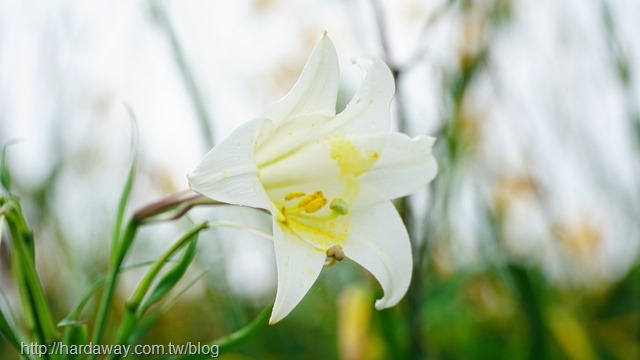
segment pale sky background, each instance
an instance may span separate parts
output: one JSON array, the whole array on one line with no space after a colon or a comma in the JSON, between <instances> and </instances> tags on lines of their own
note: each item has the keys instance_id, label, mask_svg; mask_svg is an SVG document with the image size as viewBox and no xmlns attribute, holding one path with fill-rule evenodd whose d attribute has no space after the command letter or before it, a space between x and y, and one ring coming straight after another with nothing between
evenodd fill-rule
<instances>
[{"instance_id":1,"label":"pale sky background","mask_svg":"<svg viewBox=\"0 0 640 360\"><path fill-rule=\"evenodd\" d=\"M487 68L472 86L471 108L478 123L479 146L454 197L451 213L453 242L447 247L455 267L472 265L483 248L479 215L483 202L492 196L500 179L530 175L542 185L548 201L542 205L529 196L514 197L507 228L510 254L543 267L551 279L587 283L595 278L607 281L620 277L638 257L640 199L638 150L628 116L629 106L639 109L640 44L637 40L640 2L633 0L608 0L620 48L632 69L629 89L621 87L612 64L612 43L603 26L601 1L513 0L513 18L490 33L493 38ZM191 100L165 32L152 17L149 1L0 1L0 144L15 138L21 142L9 149L14 180L27 190L39 186L58 162L64 160L52 204L67 236L81 255L71 255L85 267L107 249L109 227L128 164L130 125L122 104L128 102L137 115L140 151L140 171L131 205L135 208L160 196L187 187L186 176L208 151ZM203 1L157 1L168 15L211 120L216 141L223 139L239 124L260 116L261 108L288 92L322 31L326 30L336 46L340 61L344 94L352 94L357 87L361 75L350 59L364 54L383 56L371 1L360 0L290 1L281 0ZM425 22L445 1L380 0L392 62L399 66L419 55L401 84L407 109L409 135L433 134L443 122L443 73L455 70L461 48L473 46L473 35L464 35L464 25L476 21L453 6L427 28ZM275 268L269 241L255 238L220 230L220 240L199 243L204 252L211 251L211 263L231 254L235 261L227 262L227 272L238 293L261 297L273 293ZM588 261L581 263L553 240L548 229L580 229L585 222L595 229L597 243L574 245L588 247ZM229 212L200 211L195 216L244 221L252 216L242 209ZM148 235L156 243L166 244L179 229L168 226ZM424 192L414 200L424 204ZM259 218L249 221L264 227Z\"/></svg>"}]
</instances>

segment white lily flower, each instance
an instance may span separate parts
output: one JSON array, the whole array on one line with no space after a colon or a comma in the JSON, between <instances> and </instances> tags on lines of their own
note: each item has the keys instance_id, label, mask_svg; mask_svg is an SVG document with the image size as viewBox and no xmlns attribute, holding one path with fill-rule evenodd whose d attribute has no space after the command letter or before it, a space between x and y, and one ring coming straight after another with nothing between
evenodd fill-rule
<instances>
[{"instance_id":1,"label":"white lily flower","mask_svg":"<svg viewBox=\"0 0 640 360\"><path fill-rule=\"evenodd\" d=\"M347 257L358 263L374 275L382 287L385 295L375 303L377 309L392 307L398 303L407 291L411 279L412 259L409 237L402 220L390 200L416 192L434 178L437 172L437 164L431 150L435 138L420 136L412 139L404 134L389 132L390 120L389 108L395 90L393 77L387 65L377 58L364 57L353 60L364 72L363 83L343 112L335 114L339 77L339 69L335 47L324 33L292 90L282 99L267 108L262 118L247 122L211 150L189 177L191 189L218 201L268 210L273 215L273 234L278 275L277 292L270 323L275 323L290 313L313 285L327 259L334 261Z\"/></svg>"}]
</instances>

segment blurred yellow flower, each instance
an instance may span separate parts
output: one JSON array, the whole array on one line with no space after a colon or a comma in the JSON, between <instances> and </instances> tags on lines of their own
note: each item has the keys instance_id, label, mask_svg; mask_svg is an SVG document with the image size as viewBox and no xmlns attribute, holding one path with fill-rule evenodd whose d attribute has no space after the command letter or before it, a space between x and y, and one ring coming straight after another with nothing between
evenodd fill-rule
<instances>
[{"instance_id":1,"label":"blurred yellow flower","mask_svg":"<svg viewBox=\"0 0 640 360\"><path fill-rule=\"evenodd\" d=\"M264 209L273 214L273 231L278 277L277 294L270 322L275 323L290 313L312 286L328 258L334 261L348 257L369 270L379 281L384 291L384 297L376 302L377 309L395 306L405 294L411 280L412 262L410 242L402 220L389 200L413 193L433 179L437 172L437 164L431 152L434 138L422 136L411 139L404 134L389 132L390 120L389 107L395 90L393 77L388 67L377 58L364 57L353 60L364 72L363 83L344 111L335 114L339 77L337 54L331 40L323 34L292 90L284 98L268 107L263 117L246 123L210 151L188 179L193 190L218 201Z\"/></svg>"}]
</instances>

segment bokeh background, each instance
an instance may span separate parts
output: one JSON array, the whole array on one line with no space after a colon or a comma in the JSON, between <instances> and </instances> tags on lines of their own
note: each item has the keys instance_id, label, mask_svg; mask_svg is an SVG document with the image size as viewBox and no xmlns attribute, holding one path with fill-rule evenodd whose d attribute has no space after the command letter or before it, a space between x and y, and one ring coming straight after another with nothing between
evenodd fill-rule
<instances>
[{"instance_id":1,"label":"bokeh background","mask_svg":"<svg viewBox=\"0 0 640 360\"><path fill-rule=\"evenodd\" d=\"M326 269L302 303L285 319L223 358L236 359L485 359L636 359L640 357L640 46L637 40L640 2L633 0L392 0L90 1L1 1L0 6L0 144L10 143L8 158L15 184L36 237L38 268L57 321L61 320L92 280L106 271L112 224L129 163L131 124L123 104L129 104L138 117L139 160L130 211L164 195L187 188L186 176L212 146L245 121L258 117L265 105L280 98L291 88L321 32L326 30L338 49L342 75L338 109L343 108L359 84L361 74L350 58L369 53L385 59L396 75L397 92L392 111L394 128L412 135L428 134L439 138L434 149L441 171L429 188L397 204L411 232L416 267L410 291L398 307L378 313L372 303L381 290L371 275L348 260ZM250 322L275 295L275 266L272 243L244 231L219 229L202 235L196 262L140 343L209 342ZM190 224L187 220L144 228L126 264L150 261ZM269 231L269 218L250 209L201 209L191 212L191 218L242 222ZM8 246L0 243L2 309L15 308L17 300L8 273ZM145 269L127 272L119 286L110 324L117 324L124 302ZM0 340L0 358L18 358L14 351ZM83 317L93 322L96 303L91 301Z\"/></svg>"}]
</instances>

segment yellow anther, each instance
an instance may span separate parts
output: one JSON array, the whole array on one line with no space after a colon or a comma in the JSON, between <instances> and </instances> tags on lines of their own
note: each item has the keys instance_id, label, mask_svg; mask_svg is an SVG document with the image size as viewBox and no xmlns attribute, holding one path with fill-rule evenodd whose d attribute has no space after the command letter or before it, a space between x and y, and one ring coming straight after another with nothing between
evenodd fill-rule
<instances>
[{"instance_id":1,"label":"yellow anther","mask_svg":"<svg viewBox=\"0 0 640 360\"><path fill-rule=\"evenodd\" d=\"M286 208L282 206L280 214L278 214L278 221L282 223L282 224L286 224L288 223L286 215Z\"/></svg>"},{"instance_id":2,"label":"yellow anther","mask_svg":"<svg viewBox=\"0 0 640 360\"><path fill-rule=\"evenodd\" d=\"M308 213L312 213L316 212L322 208L327 204L327 200L323 197L321 197L313 200L304 206L304 211Z\"/></svg>"},{"instance_id":3,"label":"yellow anther","mask_svg":"<svg viewBox=\"0 0 640 360\"><path fill-rule=\"evenodd\" d=\"M287 200L286 201L305 196L305 193L303 192L293 192L288 194L283 198L285 199L283 200Z\"/></svg>"},{"instance_id":4,"label":"yellow anther","mask_svg":"<svg viewBox=\"0 0 640 360\"><path fill-rule=\"evenodd\" d=\"M297 205L297 206L302 208L312 201L316 199L316 198L315 194L310 194L303 198Z\"/></svg>"},{"instance_id":5,"label":"yellow anther","mask_svg":"<svg viewBox=\"0 0 640 360\"><path fill-rule=\"evenodd\" d=\"M334 198L329 205L330 209L338 214L342 215L346 215L348 212L348 205L343 199L339 198Z\"/></svg>"},{"instance_id":6,"label":"yellow anther","mask_svg":"<svg viewBox=\"0 0 640 360\"><path fill-rule=\"evenodd\" d=\"M297 205L298 207L303 208L308 204L315 200L319 198L324 198L324 194L320 191L315 192L315 193L308 195L301 200Z\"/></svg>"},{"instance_id":7,"label":"yellow anther","mask_svg":"<svg viewBox=\"0 0 640 360\"><path fill-rule=\"evenodd\" d=\"M326 254L327 258L332 258L338 261L344 260L345 256L343 250L340 245L333 245L327 249Z\"/></svg>"}]
</instances>

